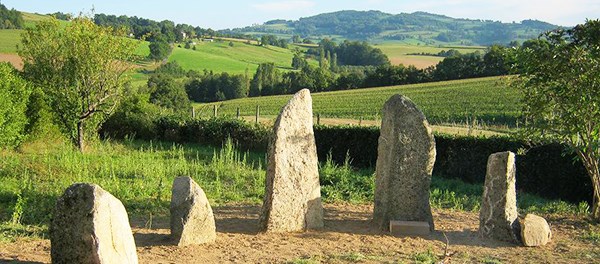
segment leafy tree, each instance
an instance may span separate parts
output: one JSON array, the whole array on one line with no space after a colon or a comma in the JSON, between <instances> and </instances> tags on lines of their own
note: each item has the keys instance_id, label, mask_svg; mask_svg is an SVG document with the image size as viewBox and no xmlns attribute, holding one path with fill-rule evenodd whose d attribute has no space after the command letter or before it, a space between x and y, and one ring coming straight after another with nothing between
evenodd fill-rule
<instances>
[{"instance_id":1,"label":"leafy tree","mask_svg":"<svg viewBox=\"0 0 600 264\"><path fill-rule=\"evenodd\" d=\"M279 72L274 63L262 63L258 67L250 86L249 96L271 95L274 94L282 94L281 92L277 92L277 87L281 81L281 76Z\"/></svg>"},{"instance_id":2,"label":"leafy tree","mask_svg":"<svg viewBox=\"0 0 600 264\"><path fill-rule=\"evenodd\" d=\"M26 112L29 93L27 82L21 78L10 64L6 63L0 63L0 148L16 146L24 136L25 128L27 121Z\"/></svg>"},{"instance_id":3,"label":"leafy tree","mask_svg":"<svg viewBox=\"0 0 600 264\"><path fill-rule=\"evenodd\" d=\"M126 32L98 26L87 17L78 17L65 27L61 27L56 19L45 20L37 23L35 27L28 28L22 36L22 44L18 52L24 61L24 76L43 89L51 107L55 114L61 129L80 150L84 151L86 130L89 134L95 134L106 116L110 115L116 105L121 94L123 85L126 80L124 73L130 69L129 61L133 58L137 43L122 37Z\"/></svg>"},{"instance_id":4,"label":"leafy tree","mask_svg":"<svg viewBox=\"0 0 600 264\"><path fill-rule=\"evenodd\" d=\"M600 20L590 20L569 30L558 30L547 32L543 36L547 41L535 42L534 48L525 48L519 53L518 57L521 74L517 84L523 89L524 114L528 121L527 134L545 139L557 140L570 146L582 161L593 184L593 207L592 214L595 219L600 219L600 173L599 169L600 157Z\"/></svg>"},{"instance_id":5,"label":"leafy tree","mask_svg":"<svg viewBox=\"0 0 600 264\"><path fill-rule=\"evenodd\" d=\"M150 58L156 61L162 61L168 58L172 50L172 48L170 44L163 38L158 38L150 43L149 47L150 49Z\"/></svg>"},{"instance_id":6,"label":"leafy tree","mask_svg":"<svg viewBox=\"0 0 600 264\"><path fill-rule=\"evenodd\" d=\"M292 61L292 67L297 70L302 68L309 64L305 58L304 59L301 53L297 52L298 53L295 53L293 58Z\"/></svg>"},{"instance_id":7,"label":"leafy tree","mask_svg":"<svg viewBox=\"0 0 600 264\"><path fill-rule=\"evenodd\" d=\"M171 75L165 74L157 74L150 77L147 84L150 92L150 102L159 106L178 112L184 112L190 109L191 105L183 85L174 79Z\"/></svg>"}]
</instances>

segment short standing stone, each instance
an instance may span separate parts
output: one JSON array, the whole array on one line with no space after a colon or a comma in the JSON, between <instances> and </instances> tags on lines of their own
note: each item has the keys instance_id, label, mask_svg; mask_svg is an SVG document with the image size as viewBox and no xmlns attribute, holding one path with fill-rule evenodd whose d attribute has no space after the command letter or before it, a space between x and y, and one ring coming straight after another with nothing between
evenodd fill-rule
<instances>
[{"instance_id":1,"label":"short standing stone","mask_svg":"<svg viewBox=\"0 0 600 264\"><path fill-rule=\"evenodd\" d=\"M214 242L216 238L216 230L215 221L212 209L204 192L198 184L194 180L189 177L179 177L174 180L172 191L172 197L170 207L171 218L170 222L171 230L171 234L177 245L181 246Z\"/></svg>"},{"instance_id":2,"label":"short standing stone","mask_svg":"<svg viewBox=\"0 0 600 264\"><path fill-rule=\"evenodd\" d=\"M57 201L56 209L50 227L51 253L52 263L138 263L136 248L125 208L120 201L97 185L78 183L69 187Z\"/></svg>"},{"instance_id":3,"label":"short standing stone","mask_svg":"<svg viewBox=\"0 0 600 264\"><path fill-rule=\"evenodd\" d=\"M387 230L391 221L417 221L429 223L430 230L434 230L434 224L429 199L429 192L433 167L436 155L435 144L431 129L424 115L409 98L399 95L394 95L384 104L381 131L378 146L378 157L376 167L374 218L375 223L381 230Z\"/></svg>"},{"instance_id":4,"label":"short standing stone","mask_svg":"<svg viewBox=\"0 0 600 264\"><path fill-rule=\"evenodd\" d=\"M490 155L487 165L487 170L480 213L480 222L479 231L482 237L494 238L499 240L511 242L517 242L519 229L517 206L516 205L516 195L515 176L516 172L515 161L515 154L511 152L503 152Z\"/></svg>"},{"instance_id":5,"label":"short standing stone","mask_svg":"<svg viewBox=\"0 0 600 264\"><path fill-rule=\"evenodd\" d=\"M294 232L323 226L323 211L320 194L320 188L316 147L313 129L312 102L309 90L305 89L295 94L282 110L275 123L272 137L269 144L265 195L260 222L263 229L268 232Z\"/></svg>"},{"instance_id":6,"label":"short standing stone","mask_svg":"<svg viewBox=\"0 0 600 264\"><path fill-rule=\"evenodd\" d=\"M534 247L546 245L551 239L551 231L550 227L545 219L541 217L531 214L527 214L524 219L520 220L521 230L521 239L524 245L528 247Z\"/></svg>"}]
</instances>

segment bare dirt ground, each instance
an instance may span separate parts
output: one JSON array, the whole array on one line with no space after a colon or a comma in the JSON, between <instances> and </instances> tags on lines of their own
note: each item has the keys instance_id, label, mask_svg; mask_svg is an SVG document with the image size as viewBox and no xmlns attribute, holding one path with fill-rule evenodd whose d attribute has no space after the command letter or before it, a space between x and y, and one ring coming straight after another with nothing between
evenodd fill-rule
<instances>
[{"instance_id":1,"label":"bare dirt ground","mask_svg":"<svg viewBox=\"0 0 600 264\"><path fill-rule=\"evenodd\" d=\"M477 233L478 223L478 213L459 212L444 210L434 210L434 217L437 231L428 237L397 237L391 236L372 227L370 220L372 209L371 205L325 204L325 225L323 229L302 233L280 234L266 234L259 231L258 225L259 205L233 205L217 207L214 211L217 223L217 240L213 244L182 247L173 246L169 239L168 219L154 219L152 229L147 228L149 223L147 219L137 219L132 221L134 235L140 263L335 263L414 263L418 254L429 251L443 261L446 244L445 234L448 238L449 244L445 263L600 263L600 251L596 244L581 239L589 224L584 221L568 217L546 216L552 226L553 242L541 248L526 248L504 242L480 238ZM44 240L20 239L13 243L0 243L0 262L27 263L50 263L50 241Z\"/></svg>"},{"instance_id":2,"label":"bare dirt ground","mask_svg":"<svg viewBox=\"0 0 600 264\"><path fill-rule=\"evenodd\" d=\"M19 56L15 54L10 54L0 53L0 62L8 62L12 64L15 68L21 70L23 67L23 62L20 56Z\"/></svg>"}]
</instances>

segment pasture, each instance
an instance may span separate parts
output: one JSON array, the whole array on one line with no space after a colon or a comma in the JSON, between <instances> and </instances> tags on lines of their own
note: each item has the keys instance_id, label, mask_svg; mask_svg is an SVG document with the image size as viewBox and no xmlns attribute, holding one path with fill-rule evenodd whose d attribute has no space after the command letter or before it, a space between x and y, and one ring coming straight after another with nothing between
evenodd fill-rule
<instances>
[{"instance_id":1,"label":"pasture","mask_svg":"<svg viewBox=\"0 0 600 264\"><path fill-rule=\"evenodd\" d=\"M379 119L382 106L393 94L403 94L412 99L421 109L432 124L447 124L456 123L465 124L472 123L475 119L480 122L492 125L502 125L515 126L521 109L519 101L519 92L507 84L507 77L488 77L462 80L387 87L360 89L317 93L313 94L313 112L323 117L332 118L368 119L373 120ZM260 106L260 115L277 116L282 106L290 99L292 95L281 95L279 96L271 96L239 99L221 102L202 104L195 104L196 112L203 116L212 115L213 106L217 105L219 115L235 116L239 106L241 116L255 116L256 107Z\"/></svg>"},{"instance_id":2,"label":"pasture","mask_svg":"<svg viewBox=\"0 0 600 264\"><path fill-rule=\"evenodd\" d=\"M207 70L215 72L227 72L231 74L244 74L247 68L249 74L254 74L259 64L264 63L273 62L279 68L283 70L291 70L291 65L293 54L293 50L272 46L259 46L242 42L234 42L233 47L229 45L229 41L199 42L196 45L196 50L175 47L168 61L175 61L186 70L193 70L200 71ZM311 63L316 64L313 60Z\"/></svg>"}]
</instances>

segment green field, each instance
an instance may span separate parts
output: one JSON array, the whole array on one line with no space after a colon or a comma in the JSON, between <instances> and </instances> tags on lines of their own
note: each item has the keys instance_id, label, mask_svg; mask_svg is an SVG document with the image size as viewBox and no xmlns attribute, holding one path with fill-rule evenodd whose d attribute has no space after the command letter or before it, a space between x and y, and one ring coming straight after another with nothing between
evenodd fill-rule
<instances>
[{"instance_id":1,"label":"green field","mask_svg":"<svg viewBox=\"0 0 600 264\"><path fill-rule=\"evenodd\" d=\"M24 30L4 29L0 31L0 53L2 53L15 54L17 51L17 47L16 49L17 44L20 44L21 35Z\"/></svg>"},{"instance_id":2,"label":"green field","mask_svg":"<svg viewBox=\"0 0 600 264\"><path fill-rule=\"evenodd\" d=\"M199 42L196 46L196 50L176 47L170 56L169 61L177 61L184 69L201 71L205 69L217 72L226 72L234 74L243 74L248 69L249 73L253 74L260 63L272 62L281 69L290 70L293 54L292 50L271 46L266 47L243 43L235 42L233 47L230 47L228 41L220 42Z\"/></svg>"},{"instance_id":3,"label":"green field","mask_svg":"<svg viewBox=\"0 0 600 264\"><path fill-rule=\"evenodd\" d=\"M475 79L386 87L317 93L313 94L313 112L323 117L365 119L379 119L381 109L386 100L394 94L403 94L412 99L426 115L431 124L464 123L475 118L488 124L509 125L514 125L521 108L518 91L506 84L506 77L489 77ZM238 106L242 116L250 116L255 115L256 106L260 106L260 115L275 116L292 95L282 95L265 97L239 99L208 104L196 104L197 111L206 115L212 114L212 106L217 104L219 115L235 116Z\"/></svg>"}]
</instances>

